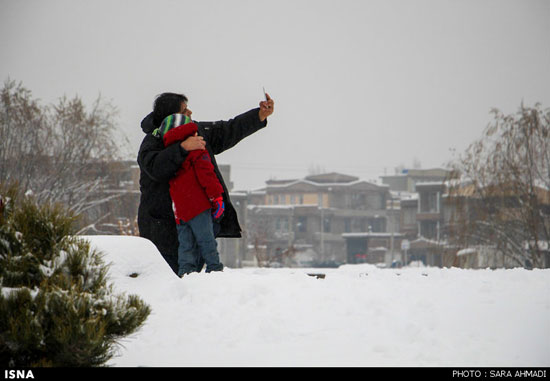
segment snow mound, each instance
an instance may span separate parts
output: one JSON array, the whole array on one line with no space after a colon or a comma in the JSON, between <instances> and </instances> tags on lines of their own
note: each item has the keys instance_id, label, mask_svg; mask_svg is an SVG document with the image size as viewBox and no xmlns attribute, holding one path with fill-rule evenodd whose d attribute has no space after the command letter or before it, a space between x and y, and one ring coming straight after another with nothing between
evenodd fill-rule
<instances>
[{"instance_id":1,"label":"snow mound","mask_svg":"<svg viewBox=\"0 0 550 381\"><path fill-rule=\"evenodd\" d=\"M117 356L110 361L109 366L450 366L458 367L475 366L546 367L550 365L550 270L472 270L428 268L381 269L370 265L346 265L336 269L270 269L260 268L226 269L223 273L193 274L180 279L170 269L151 242L142 238L125 236L87 236L93 246L105 253L104 260L110 264L109 277L117 291L138 295L152 307L152 313L140 331L124 340ZM307 275L323 273L325 278Z\"/></svg>"}]
</instances>

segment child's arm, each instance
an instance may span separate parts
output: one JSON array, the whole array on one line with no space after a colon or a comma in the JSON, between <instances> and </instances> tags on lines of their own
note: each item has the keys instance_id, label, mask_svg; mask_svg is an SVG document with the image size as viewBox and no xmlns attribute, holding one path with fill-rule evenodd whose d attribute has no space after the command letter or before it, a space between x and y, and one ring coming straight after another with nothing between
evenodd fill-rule
<instances>
[{"instance_id":1,"label":"child's arm","mask_svg":"<svg viewBox=\"0 0 550 381\"><path fill-rule=\"evenodd\" d=\"M195 173L199 182L205 191L209 199L213 200L221 196L223 192L223 188L218 179L215 173L213 164L207 150L198 150L192 152L192 162Z\"/></svg>"}]
</instances>

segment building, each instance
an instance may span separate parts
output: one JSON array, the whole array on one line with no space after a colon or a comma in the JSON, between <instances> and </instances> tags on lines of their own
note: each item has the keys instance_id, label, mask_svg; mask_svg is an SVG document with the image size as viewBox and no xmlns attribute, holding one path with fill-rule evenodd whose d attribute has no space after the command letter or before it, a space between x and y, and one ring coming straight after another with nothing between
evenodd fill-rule
<instances>
[{"instance_id":1,"label":"building","mask_svg":"<svg viewBox=\"0 0 550 381\"><path fill-rule=\"evenodd\" d=\"M401 245L404 238L403 234L392 232L365 232L361 233L345 233L342 235L346 242L346 253L347 257L346 263L351 264L364 263L389 265L397 262L401 263L402 259L402 254Z\"/></svg>"},{"instance_id":2,"label":"building","mask_svg":"<svg viewBox=\"0 0 550 381\"><path fill-rule=\"evenodd\" d=\"M403 259L404 263L418 261L430 266L456 266L466 268L485 268L512 267L520 265L523 259L512 260L496 248L471 239L480 233L466 230L471 235L468 247L459 246L456 234L458 228L470 225L474 227L474 221L481 217L487 219L485 213L498 212L505 224L526 223L518 219L521 215L522 196L510 187L505 185L483 190L485 194L483 200L475 193L471 184L461 184L457 187L451 187L447 175L441 169L433 170L405 170L402 175L384 177L383 181L389 185L391 197L398 200L400 215L400 227L399 232L409 243L409 247ZM541 223L541 230L539 234L538 249L542 258L537 265L543 267L550 267L550 253L543 226L550 226L548 223ZM533 187L541 213L548 222L550 213L550 191L541 187ZM533 244L520 240L515 244L524 246L523 251L533 250ZM512 255L521 258L521 254L516 250ZM528 259L523 266L531 267ZM449 196L452 188L453 197Z\"/></svg>"},{"instance_id":3,"label":"building","mask_svg":"<svg viewBox=\"0 0 550 381\"><path fill-rule=\"evenodd\" d=\"M444 237L448 236L462 245L457 252L456 266L467 268L510 268L520 266L527 268L550 268L550 191L547 186L534 184L530 186L526 183L502 182L497 185L491 185L483 187L476 187L471 183L460 183L448 190L452 195L452 202L444 202Z\"/></svg>"},{"instance_id":4,"label":"building","mask_svg":"<svg viewBox=\"0 0 550 381\"><path fill-rule=\"evenodd\" d=\"M137 211L140 199L139 180L139 167L135 161L114 161L110 162L98 163L89 169L89 175L90 181L98 181L98 185L93 191L95 195L95 204L85 211L83 216L87 225L81 230L81 234L113 234L138 235L137 220Z\"/></svg>"},{"instance_id":5,"label":"building","mask_svg":"<svg viewBox=\"0 0 550 381\"><path fill-rule=\"evenodd\" d=\"M450 173L448 170L437 168L432 169L403 169L400 174L388 176L381 176L382 183L388 185L392 191L403 192L409 192L411 193L416 192L416 184L428 182L440 182L445 181Z\"/></svg>"},{"instance_id":6,"label":"building","mask_svg":"<svg viewBox=\"0 0 550 381\"><path fill-rule=\"evenodd\" d=\"M446 210L445 197L446 187L445 182L451 172L443 169L436 168L434 169L405 169L398 175L381 177L383 183L389 186L394 203L399 211L399 234L408 242L406 251L399 247L394 258L404 264L419 261L427 265L440 266L450 261L446 258L452 250L445 241L446 237L445 223Z\"/></svg>"},{"instance_id":7,"label":"building","mask_svg":"<svg viewBox=\"0 0 550 381\"><path fill-rule=\"evenodd\" d=\"M459 195L461 206L450 202L449 172L441 169L405 170L399 175L382 177L383 185L361 180L357 177L339 173L328 173L309 176L300 179L268 180L264 188L252 191L234 192L232 188L230 165L219 165L241 223L243 237L239 239L218 239L218 246L222 262L228 267L289 265L296 266L334 266L345 263L404 264L419 262L431 266L456 266L468 268L496 267L512 267L516 265L495 248L476 243L471 247L461 247L450 244L452 234L458 223L471 223L482 208L469 185L461 187ZM139 234L137 227L137 211L139 203L139 168L133 160L99 164L90 169L89 178L98 180L94 198L95 205L86 211L86 225L81 229L81 234ZM537 186L536 193L546 220L550 214L550 191ZM542 255L542 267L550 267L550 245L543 239L538 241L538 248ZM513 216L520 200L516 194L506 194L507 215ZM534 250L526 240L524 250Z\"/></svg>"},{"instance_id":8,"label":"building","mask_svg":"<svg viewBox=\"0 0 550 381\"><path fill-rule=\"evenodd\" d=\"M343 234L365 232L386 232L389 227L397 230L396 220L387 209L387 202L390 196L388 186L375 184L361 180L356 177L338 173L328 173L309 176L302 179L282 180L271 180L266 182L266 188L251 195L255 202L248 204L246 221L248 244L248 260L262 252L268 262L273 259L277 261L284 260L290 254L295 255L305 251L313 255L312 265L325 265L348 262Z\"/></svg>"}]
</instances>

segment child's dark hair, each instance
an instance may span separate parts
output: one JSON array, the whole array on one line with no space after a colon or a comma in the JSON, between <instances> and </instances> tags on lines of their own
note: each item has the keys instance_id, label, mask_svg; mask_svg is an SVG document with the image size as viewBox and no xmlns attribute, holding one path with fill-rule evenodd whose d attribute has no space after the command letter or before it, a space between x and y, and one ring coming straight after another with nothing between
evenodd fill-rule
<instances>
[{"instance_id":1,"label":"child's dark hair","mask_svg":"<svg viewBox=\"0 0 550 381\"><path fill-rule=\"evenodd\" d=\"M153 124L158 127L166 117L172 114L179 113L181 109L181 103L188 103L188 99L184 94L170 93L164 93L157 96L154 102L153 111Z\"/></svg>"}]
</instances>

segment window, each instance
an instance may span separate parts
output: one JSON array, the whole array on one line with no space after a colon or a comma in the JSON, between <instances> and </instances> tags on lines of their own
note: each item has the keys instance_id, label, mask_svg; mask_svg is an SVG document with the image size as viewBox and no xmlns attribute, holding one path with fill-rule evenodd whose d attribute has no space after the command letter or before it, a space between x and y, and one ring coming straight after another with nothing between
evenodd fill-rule
<instances>
[{"instance_id":1,"label":"window","mask_svg":"<svg viewBox=\"0 0 550 381\"><path fill-rule=\"evenodd\" d=\"M366 199L366 195L364 194L353 193L351 196L351 206L350 204L351 209L366 209L366 203L367 205Z\"/></svg>"},{"instance_id":2,"label":"window","mask_svg":"<svg viewBox=\"0 0 550 381\"><path fill-rule=\"evenodd\" d=\"M372 218L368 219L368 225L370 226L370 230L373 232L384 232L386 227L385 219L381 218Z\"/></svg>"},{"instance_id":3,"label":"window","mask_svg":"<svg viewBox=\"0 0 550 381\"><path fill-rule=\"evenodd\" d=\"M416 209L407 209L403 208L402 210L403 218L403 224L406 225L414 224L416 221Z\"/></svg>"},{"instance_id":4,"label":"window","mask_svg":"<svg viewBox=\"0 0 550 381\"><path fill-rule=\"evenodd\" d=\"M420 199L421 204L420 207L420 211L426 213L437 213L439 209L438 206L438 192L427 192L421 194Z\"/></svg>"},{"instance_id":5,"label":"window","mask_svg":"<svg viewBox=\"0 0 550 381\"><path fill-rule=\"evenodd\" d=\"M420 235L428 239L438 239L438 227L437 222L431 221L422 221L420 225Z\"/></svg>"},{"instance_id":6,"label":"window","mask_svg":"<svg viewBox=\"0 0 550 381\"><path fill-rule=\"evenodd\" d=\"M323 232L330 232L331 230L331 218L329 217L324 217L323 222Z\"/></svg>"},{"instance_id":7,"label":"window","mask_svg":"<svg viewBox=\"0 0 550 381\"><path fill-rule=\"evenodd\" d=\"M347 233L351 232L351 219L349 218L345 218L344 221L344 232Z\"/></svg>"},{"instance_id":8,"label":"window","mask_svg":"<svg viewBox=\"0 0 550 381\"><path fill-rule=\"evenodd\" d=\"M355 218L353 219L352 220L352 231L355 232L366 232L367 230L368 225L367 220L366 218Z\"/></svg>"},{"instance_id":9,"label":"window","mask_svg":"<svg viewBox=\"0 0 550 381\"><path fill-rule=\"evenodd\" d=\"M289 232L289 223L288 218L282 218L281 224L281 228L283 232Z\"/></svg>"},{"instance_id":10,"label":"window","mask_svg":"<svg viewBox=\"0 0 550 381\"><path fill-rule=\"evenodd\" d=\"M275 221L275 230L278 232L288 232L289 230L289 228L288 219L284 217L277 217Z\"/></svg>"},{"instance_id":11,"label":"window","mask_svg":"<svg viewBox=\"0 0 550 381\"><path fill-rule=\"evenodd\" d=\"M296 228L298 232L307 232L307 218L302 216L301 217L297 217Z\"/></svg>"},{"instance_id":12,"label":"window","mask_svg":"<svg viewBox=\"0 0 550 381\"><path fill-rule=\"evenodd\" d=\"M437 212L438 209L437 204L437 193L433 192L432 192L428 194L428 210L431 212Z\"/></svg>"}]
</instances>

